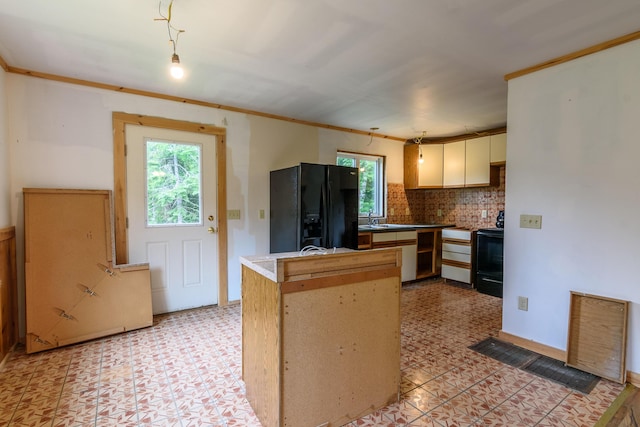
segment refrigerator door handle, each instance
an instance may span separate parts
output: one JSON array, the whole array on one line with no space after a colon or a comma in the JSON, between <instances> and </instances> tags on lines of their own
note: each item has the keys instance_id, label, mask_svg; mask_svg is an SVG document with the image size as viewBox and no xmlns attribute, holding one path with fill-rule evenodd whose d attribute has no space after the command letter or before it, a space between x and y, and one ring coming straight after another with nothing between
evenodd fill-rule
<instances>
[{"instance_id":1,"label":"refrigerator door handle","mask_svg":"<svg viewBox=\"0 0 640 427\"><path fill-rule=\"evenodd\" d=\"M331 224L329 216L330 208L329 210L330 198L330 187L327 180L323 183L321 192L322 196L322 219L321 217L322 225L322 246L328 249L330 245L330 238L331 234L330 229L332 225Z\"/></svg>"}]
</instances>

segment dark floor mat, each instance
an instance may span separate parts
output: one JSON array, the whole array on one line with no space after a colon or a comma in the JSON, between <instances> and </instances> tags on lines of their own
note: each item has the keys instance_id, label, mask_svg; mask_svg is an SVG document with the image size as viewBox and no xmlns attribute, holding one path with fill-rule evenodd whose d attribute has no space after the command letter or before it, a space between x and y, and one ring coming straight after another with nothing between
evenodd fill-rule
<instances>
[{"instance_id":1,"label":"dark floor mat","mask_svg":"<svg viewBox=\"0 0 640 427\"><path fill-rule=\"evenodd\" d=\"M587 394L594 388L600 378L591 374L567 366L561 361L556 360L508 343L490 337L469 347L471 349L494 359L555 382L570 388L581 392Z\"/></svg>"},{"instance_id":2,"label":"dark floor mat","mask_svg":"<svg viewBox=\"0 0 640 427\"><path fill-rule=\"evenodd\" d=\"M600 377L591 374L565 365L563 362L542 355L522 368L524 370L586 394L589 394L598 382Z\"/></svg>"},{"instance_id":3,"label":"dark floor mat","mask_svg":"<svg viewBox=\"0 0 640 427\"><path fill-rule=\"evenodd\" d=\"M499 361L519 368L530 362L539 356L538 354L520 347L496 339L492 337L490 337L469 347L470 349Z\"/></svg>"}]
</instances>

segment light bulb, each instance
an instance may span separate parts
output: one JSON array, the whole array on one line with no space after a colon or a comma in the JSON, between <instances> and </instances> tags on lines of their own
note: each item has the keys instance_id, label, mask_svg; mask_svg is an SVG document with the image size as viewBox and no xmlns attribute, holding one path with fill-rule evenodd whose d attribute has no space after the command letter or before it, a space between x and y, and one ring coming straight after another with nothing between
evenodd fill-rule
<instances>
[{"instance_id":1,"label":"light bulb","mask_svg":"<svg viewBox=\"0 0 640 427\"><path fill-rule=\"evenodd\" d=\"M172 56L172 65L170 71L171 76L176 79L181 79L184 75L184 71L180 63L179 57L175 52Z\"/></svg>"},{"instance_id":2,"label":"light bulb","mask_svg":"<svg viewBox=\"0 0 640 427\"><path fill-rule=\"evenodd\" d=\"M424 159L423 158L422 153L420 153L419 160L418 160L420 164L423 164L424 163Z\"/></svg>"}]
</instances>

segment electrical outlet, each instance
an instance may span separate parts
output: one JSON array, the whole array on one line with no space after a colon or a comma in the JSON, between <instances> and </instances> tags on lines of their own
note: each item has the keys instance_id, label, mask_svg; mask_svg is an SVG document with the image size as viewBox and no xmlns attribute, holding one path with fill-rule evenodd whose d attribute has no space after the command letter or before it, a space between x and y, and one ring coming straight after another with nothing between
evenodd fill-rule
<instances>
[{"instance_id":1,"label":"electrical outlet","mask_svg":"<svg viewBox=\"0 0 640 427\"><path fill-rule=\"evenodd\" d=\"M390 208L390 215L395 215L395 210L394 208Z\"/></svg>"},{"instance_id":2,"label":"electrical outlet","mask_svg":"<svg viewBox=\"0 0 640 427\"><path fill-rule=\"evenodd\" d=\"M532 215L520 214L520 228L541 229L542 215Z\"/></svg>"},{"instance_id":3,"label":"electrical outlet","mask_svg":"<svg viewBox=\"0 0 640 427\"><path fill-rule=\"evenodd\" d=\"M481 217L484 219L488 218L487 217L487 210L482 210L481 213Z\"/></svg>"},{"instance_id":4,"label":"electrical outlet","mask_svg":"<svg viewBox=\"0 0 640 427\"><path fill-rule=\"evenodd\" d=\"M231 220L237 220L241 219L241 212L238 208L237 210L228 210L227 218Z\"/></svg>"},{"instance_id":5,"label":"electrical outlet","mask_svg":"<svg viewBox=\"0 0 640 427\"><path fill-rule=\"evenodd\" d=\"M411 213L409 208L406 208L405 211L405 215L410 215L410 213Z\"/></svg>"},{"instance_id":6,"label":"electrical outlet","mask_svg":"<svg viewBox=\"0 0 640 427\"><path fill-rule=\"evenodd\" d=\"M265 213L264 209L260 209L259 212L259 219L265 219Z\"/></svg>"},{"instance_id":7,"label":"electrical outlet","mask_svg":"<svg viewBox=\"0 0 640 427\"><path fill-rule=\"evenodd\" d=\"M440 217L442 216L442 211L443 210L439 209L437 211L437 216Z\"/></svg>"},{"instance_id":8,"label":"electrical outlet","mask_svg":"<svg viewBox=\"0 0 640 427\"><path fill-rule=\"evenodd\" d=\"M519 296L518 299L518 309L524 311L528 311L528 299L527 297Z\"/></svg>"}]
</instances>

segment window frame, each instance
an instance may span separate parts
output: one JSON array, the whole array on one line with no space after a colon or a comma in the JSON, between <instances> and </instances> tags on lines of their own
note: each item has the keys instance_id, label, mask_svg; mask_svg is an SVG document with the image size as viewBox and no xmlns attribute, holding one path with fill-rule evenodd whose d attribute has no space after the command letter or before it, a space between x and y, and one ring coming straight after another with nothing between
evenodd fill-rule
<instances>
[{"instance_id":1,"label":"window frame","mask_svg":"<svg viewBox=\"0 0 640 427\"><path fill-rule=\"evenodd\" d=\"M336 163L338 162L338 158L345 158L354 159L356 168L360 169L360 160L374 161L376 164L376 172L375 170L377 185L374 194L374 204L375 208L372 214L373 218L384 218L386 214L386 156L382 155L367 153L356 152L345 150L337 150L336 155ZM358 213L359 218L364 218L368 217L368 213L361 213L359 206ZM360 194L360 180L359 182L358 194ZM361 200L359 198L358 202L360 207Z\"/></svg>"}]
</instances>

